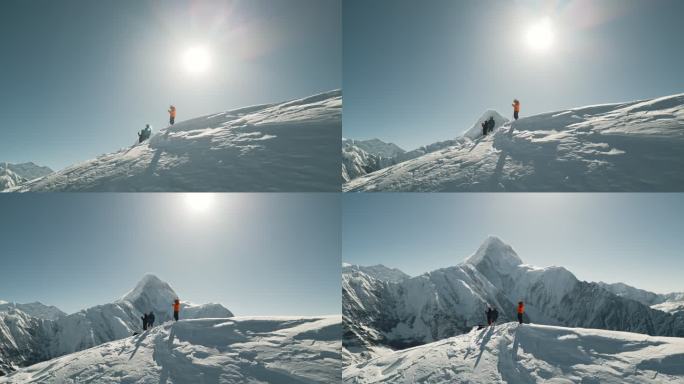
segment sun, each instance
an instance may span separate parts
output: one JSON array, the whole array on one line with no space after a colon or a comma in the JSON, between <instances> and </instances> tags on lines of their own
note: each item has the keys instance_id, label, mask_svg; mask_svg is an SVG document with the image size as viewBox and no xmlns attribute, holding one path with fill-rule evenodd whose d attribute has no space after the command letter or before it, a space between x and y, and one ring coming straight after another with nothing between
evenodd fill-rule
<instances>
[{"instance_id":1,"label":"sun","mask_svg":"<svg viewBox=\"0 0 684 384\"><path fill-rule=\"evenodd\" d=\"M184 52L182 59L183 65L188 72L192 74L200 74L205 72L209 69L211 62L211 56L208 49L202 46L196 46L188 49Z\"/></svg>"},{"instance_id":2,"label":"sun","mask_svg":"<svg viewBox=\"0 0 684 384\"><path fill-rule=\"evenodd\" d=\"M537 51L545 51L551 48L554 40L554 36L552 24L550 18L545 18L530 26L527 32L527 43L530 48Z\"/></svg>"},{"instance_id":3,"label":"sun","mask_svg":"<svg viewBox=\"0 0 684 384\"><path fill-rule=\"evenodd\" d=\"M208 211L214 204L215 195L212 193L185 193L184 196L185 203L189 210L193 212L200 213Z\"/></svg>"}]
</instances>

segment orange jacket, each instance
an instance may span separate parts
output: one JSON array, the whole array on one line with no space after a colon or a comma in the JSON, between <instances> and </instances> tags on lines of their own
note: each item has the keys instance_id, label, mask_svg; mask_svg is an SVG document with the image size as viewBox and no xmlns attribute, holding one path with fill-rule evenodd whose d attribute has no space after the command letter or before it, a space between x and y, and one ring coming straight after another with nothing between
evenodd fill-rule
<instances>
[{"instance_id":1,"label":"orange jacket","mask_svg":"<svg viewBox=\"0 0 684 384\"><path fill-rule=\"evenodd\" d=\"M170 115L170 117L171 117L175 118L176 116L176 109L177 108L173 107L168 110L168 111Z\"/></svg>"},{"instance_id":2,"label":"orange jacket","mask_svg":"<svg viewBox=\"0 0 684 384\"><path fill-rule=\"evenodd\" d=\"M180 303L179 301L175 301L173 304L174 313L175 312L179 312L180 310Z\"/></svg>"},{"instance_id":3,"label":"orange jacket","mask_svg":"<svg viewBox=\"0 0 684 384\"><path fill-rule=\"evenodd\" d=\"M519 101L517 101L512 104L513 107L515 112L519 112L520 110L520 105Z\"/></svg>"},{"instance_id":4,"label":"orange jacket","mask_svg":"<svg viewBox=\"0 0 684 384\"><path fill-rule=\"evenodd\" d=\"M524 312L524 303L523 305L522 303L518 305L517 312L519 314L523 314Z\"/></svg>"}]
</instances>

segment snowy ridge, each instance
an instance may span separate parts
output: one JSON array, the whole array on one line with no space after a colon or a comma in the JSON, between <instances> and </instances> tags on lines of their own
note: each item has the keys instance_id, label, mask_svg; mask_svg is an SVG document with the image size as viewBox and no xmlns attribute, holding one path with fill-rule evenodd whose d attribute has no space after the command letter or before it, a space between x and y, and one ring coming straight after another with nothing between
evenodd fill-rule
<instances>
[{"instance_id":1,"label":"snowy ridge","mask_svg":"<svg viewBox=\"0 0 684 384\"><path fill-rule=\"evenodd\" d=\"M526 306L525 320L543 324L581 327L636 332L652 335L684 337L684 314L672 314L657 310L632 299L620 297L605 289L599 284L580 281L567 269L555 266L540 268L524 264L512 248L496 237L489 237L475 253L459 265L441 269L396 282L382 281L357 268L343 268L343 316L345 331L343 342L347 361L358 362L382 355L373 348L403 349L439 340L468 332L475 326L485 324L484 310L489 306L497 308L501 322L515 320L516 302L523 300Z\"/></svg>"},{"instance_id":2,"label":"snowy ridge","mask_svg":"<svg viewBox=\"0 0 684 384\"><path fill-rule=\"evenodd\" d=\"M9 168L0 169L0 191L6 189L15 187L27 181L26 179L20 176L14 172Z\"/></svg>"},{"instance_id":3,"label":"snowy ridge","mask_svg":"<svg viewBox=\"0 0 684 384\"><path fill-rule=\"evenodd\" d=\"M359 177L348 182L343 187L343 191L417 191L426 192L449 191L681 191L684 187L684 157L680 155L684 144L684 93L648 100L581 107L525 117L496 129L492 135L472 140L481 130L477 123L465 133L464 140L454 141L452 145Z\"/></svg>"},{"instance_id":4,"label":"snowy ridge","mask_svg":"<svg viewBox=\"0 0 684 384\"><path fill-rule=\"evenodd\" d=\"M4 378L0 377L0 383L46 383L50 382L71 383L95 382L106 383L196 383L328 383L339 382L341 367L340 347L341 321L339 316L324 317L238 317L227 319L182 320L176 323L169 322L138 335L100 345L96 347L24 368Z\"/></svg>"},{"instance_id":5,"label":"snowy ridge","mask_svg":"<svg viewBox=\"0 0 684 384\"><path fill-rule=\"evenodd\" d=\"M67 168L7 190L17 192L40 191L242 191L339 191L339 143L341 132L342 93L338 90L284 103L254 106L183 121L156 133L147 141Z\"/></svg>"},{"instance_id":6,"label":"snowy ridge","mask_svg":"<svg viewBox=\"0 0 684 384\"><path fill-rule=\"evenodd\" d=\"M345 383L480 383L485 384L502 382L516 384L561 382L584 383L684 383L684 338L656 337L624 332L527 324L506 323L406 350L388 353L381 357L359 364L345 367L342 378Z\"/></svg>"}]
</instances>

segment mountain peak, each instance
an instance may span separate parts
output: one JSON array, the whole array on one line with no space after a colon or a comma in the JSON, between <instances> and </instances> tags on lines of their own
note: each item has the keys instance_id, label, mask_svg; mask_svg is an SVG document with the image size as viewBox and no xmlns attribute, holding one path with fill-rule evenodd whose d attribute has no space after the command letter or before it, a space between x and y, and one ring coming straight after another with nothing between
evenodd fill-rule
<instances>
[{"instance_id":1,"label":"mountain peak","mask_svg":"<svg viewBox=\"0 0 684 384\"><path fill-rule=\"evenodd\" d=\"M135 288L122 297L122 300L134 303L142 299L149 299L153 297L157 298L161 296L166 299L171 298L171 300L177 297L175 291L171 288L169 284L163 281L153 274L149 273L144 275L135 287Z\"/></svg>"},{"instance_id":2,"label":"mountain peak","mask_svg":"<svg viewBox=\"0 0 684 384\"><path fill-rule=\"evenodd\" d=\"M484 262L488 262L496 266L508 269L524 263L522 261L512 247L504 242L498 237L489 235L475 253L466 259L465 262L474 266L477 266Z\"/></svg>"}]
</instances>

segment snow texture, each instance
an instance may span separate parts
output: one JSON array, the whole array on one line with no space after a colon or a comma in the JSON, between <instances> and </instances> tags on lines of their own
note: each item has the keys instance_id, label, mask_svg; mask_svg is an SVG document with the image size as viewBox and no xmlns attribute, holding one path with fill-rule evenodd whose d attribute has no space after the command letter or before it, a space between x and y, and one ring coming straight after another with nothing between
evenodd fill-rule
<instances>
[{"instance_id":1,"label":"snow texture","mask_svg":"<svg viewBox=\"0 0 684 384\"><path fill-rule=\"evenodd\" d=\"M114 192L159 191L169 192L182 191L243 191L335 192L340 190L339 166L340 162L339 147L341 131L342 91L332 91L325 93L284 103L254 106L192 119L161 130L145 142L73 166L7 190L17 192L40 191L110 191Z\"/></svg>"},{"instance_id":2,"label":"snow texture","mask_svg":"<svg viewBox=\"0 0 684 384\"><path fill-rule=\"evenodd\" d=\"M684 158L681 154L684 147L684 93L654 99L624 103L588 106L524 117L494 130L493 134L483 137L478 122L460 138L449 142L449 146L359 177L344 184L343 191L405 191L422 192L455 191L678 191L684 190Z\"/></svg>"},{"instance_id":3,"label":"snow texture","mask_svg":"<svg viewBox=\"0 0 684 384\"><path fill-rule=\"evenodd\" d=\"M227 319L182 320L176 323L168 322L138 335L107 343L85 350L21 369L5 378L0 377L0 383L177 383L253 383L332 383L340 381L342 367L340 353L341 320L339 316L325 317L238 317Z\"/></svg>"},{"instance_id":4,"label":"snow texture","mask_svg":"<svg viewBox=\"0 0 684 384\"><path fill-rule=\"evenodd\" d=\"M684 338L646 336L641 334L613 331L528 324L508 323L478 330L474 329L469 333L406 350L388 353L381 357L362 363L345 367L343 374L343 383L425 383L503 383L516 384L549 383L615 384L632 383L684 383Z\"/></svg>"}]
</instances>

